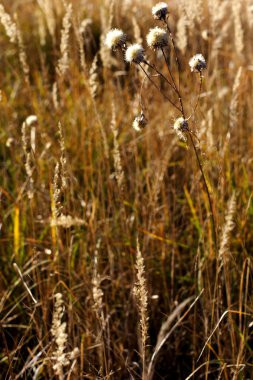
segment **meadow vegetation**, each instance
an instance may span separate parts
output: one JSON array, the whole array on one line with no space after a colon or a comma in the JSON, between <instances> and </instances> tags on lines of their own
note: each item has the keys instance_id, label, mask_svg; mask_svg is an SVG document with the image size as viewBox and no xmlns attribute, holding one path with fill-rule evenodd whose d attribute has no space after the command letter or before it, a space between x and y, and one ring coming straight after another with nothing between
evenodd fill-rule
<instances>
[{"instance_id":1,"label":"meadow vegetation","mask_svg":"<svg viewBox=\"0 0 253 380\"><path fill-rule=\"evenodd\" d=\"M0 198L1 202L0 239L0 379L144 379L215 379L236 380L253 378L253 295L252 291L253 215L252 191L253 181L253 107L253 2L249 0L168 0L168 20L176 51L168 34L168 45L164 46L166 61L162 49L150 49L145 38L151 28L164 26L161 20L153 18L152 8L157 2L149 0L0 0ZM145 60L156 67L145 66L147 77L139 62L126 62L122 49L109 50L105 43L107 33L113 28L122 29L127 36L126 44L137 43L144 47ZM171 78L168 67L177 84L180 76L180 89L188 124L174 124L181 116L178 95L163 77ZM189 61L195 54L202 54L207 66L201 75L190 70ZM176 54L180 63L179 76Z\"/></svg>"}]
</instances>

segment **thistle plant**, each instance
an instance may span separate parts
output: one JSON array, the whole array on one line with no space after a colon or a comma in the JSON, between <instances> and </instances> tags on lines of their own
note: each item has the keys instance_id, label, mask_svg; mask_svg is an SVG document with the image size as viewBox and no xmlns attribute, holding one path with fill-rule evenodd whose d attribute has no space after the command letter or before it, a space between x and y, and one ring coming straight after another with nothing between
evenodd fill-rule
<instances>
[{"instance_id":1,"label":"thistle plant","mask_svg":"<svg viewBox=\"0 0 253 380\"><path fill-rule=\"evenodd\" d=\"M212 223L214 245L217 253L217 243L215 222L212 202L201 160L200 151L195 142L195 138L199 141L195 133L190 127L190 120L196 112L199 103L203 80L203 72L206 68L206 61L203 55L199 53L194 55L189 62L190 71L199 78L199 87L196 102L190 115L186 113L185 100L182 96L180 87L181 73L181 67L173 34L170 27L168 4L161 2L152 7L152 14L154 19L162 25L156 26L149 31L146 37L147 47L153 50L161 52L168 72L168 76L164 75L157 67L156 64L147 59L144 47L138 43L128 43L128 39L126 33L119 29L113 29L108 32L105 41L107 47L115 51L120 50L122 51L125 61L130 64L135 65L141 69L151 84L162 96L166 100L171 104L177 113L173 127L175 132L181 140L187 143L187 137L189 137L190 143L192 145L208 199ZM139 132L145 127L147 123L141 100L141 110L140 115L135 118L132 125L135 130ZM169 48L173 51L177 70L177 79L172 70L168 52ZM169 87L169 93L165 92L159 86L153 78L153 74L165 82Z\"/></svg>"}]
</instances>

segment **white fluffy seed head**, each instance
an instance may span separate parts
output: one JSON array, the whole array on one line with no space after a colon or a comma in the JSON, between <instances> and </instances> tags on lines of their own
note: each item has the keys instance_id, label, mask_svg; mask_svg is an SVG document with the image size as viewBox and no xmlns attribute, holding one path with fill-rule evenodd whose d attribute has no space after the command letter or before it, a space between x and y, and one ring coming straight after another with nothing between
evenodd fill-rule
<instances>
[{"instance_id":1,"label":"white fluffy seed head","mask_svg":"<svg viewBox=\"0 0 253 380\"><path fill-rule=\"evenodd\" d=\"M186 120L182 117L180 117L176 119L174 123L174 129L183 131L188 129L188 124L187 120Z\"/></svg>"},{"instance_id":2,"label":"white fluffy seed head","mask_svg":"<svg viewBox=\"0 0 253 380\"><path fill-rule=\"evenodd\" d=\"M141 112L141 114L139 116L135 117L135 118L132 125L133 129L134 129L138 132L145 128L145 127L147 124L147 120L143 112Z\"/></svg>"},{"instance_id":3,"label":"white fluffy seed head","mask_svg":"<svg viewBox=\"0 0 253 380\"><path fill-rule=\"evenodd\" d=\"M138 64L144 61L144 50L142 46L140 44L136 43L131 45L127 48L127 49L125 53L125 60L130 63L132 63L133 62Z\"/></svg>"},{"instance_id":4,"label":"white fluffy seed head","mask_svg":"<svg viewBox=\"0 0 253 380\"><path fill-rule=\"evenodd\" d=\"M161 28L157 27L154 27L156 28L151 29L146 37L147 43L150 48L157 49L162 48L168 45L168 38L167 31Z\"/></svg>"},{"instance_id":5,"label":"white fluffy seed head","mask_svg":"<svg viewBox=\"0 0 253 380\"><path fill-rule=\"evenodd\" d=\"M187 141L187 139L183 132L187 131L188 129L188 122L182 117L180 117L175 120L173 127L180 140Z\"/></svg>"},{"instance_id":6,"label":"white fluffy seed head","mask_svg":"<svg viewBox=\"0 0 253 380\"><path fill-rule=\"evenodd\" d=\"M189 64L190 67L192 72L202 72L206 67L206 62L204 56L201 54L196 54L190 59Z\"/></svg>"},{"instance_id":7,"label":"white fluffy seed head","mask_svg":"<svg viewBox=\"0 0 253 380\"><path fill-rule=\"evenodd\" d=\"M115 50L122 47L125 44L126 40L126 35L122 30L118 29L111 29L107 34L105 39L105 43L107 47L113 50Z\"/></svg>"},{"instance_id":8,"label":"white fluffy seed head","mask_svg":"<svg viewBox=\"0 0 253 380\"><path fill-rule=\"evenodd\" d=\"M160 20L165 19L165 18L168 13L168 6L167 4L163 2L158 2L152 9L152 14L154 18Z\"/></svg>"}]
</instances>

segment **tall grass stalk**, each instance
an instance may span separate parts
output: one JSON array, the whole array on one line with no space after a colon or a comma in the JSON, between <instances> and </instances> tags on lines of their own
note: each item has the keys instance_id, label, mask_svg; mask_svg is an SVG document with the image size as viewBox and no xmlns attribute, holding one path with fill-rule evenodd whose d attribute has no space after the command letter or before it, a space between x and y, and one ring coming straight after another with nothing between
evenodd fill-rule
<instances>
[{"instance_id":1,"label":"tall grass stalk","mask_svg":"<svg viewBox=\"0 0 253 380\"><path fill-rule=\"evenodd\" d=\"M146 283L145 272L144 260L141 253L139 245L139 241L137 238L137 249L136 266L136 270L137 280L133 291L136 298L139 310L140 322L141 346L142 368L142 379L145 380L146 378L146 354L148 334L148 295Z\"/></svg>"}]
</instances>

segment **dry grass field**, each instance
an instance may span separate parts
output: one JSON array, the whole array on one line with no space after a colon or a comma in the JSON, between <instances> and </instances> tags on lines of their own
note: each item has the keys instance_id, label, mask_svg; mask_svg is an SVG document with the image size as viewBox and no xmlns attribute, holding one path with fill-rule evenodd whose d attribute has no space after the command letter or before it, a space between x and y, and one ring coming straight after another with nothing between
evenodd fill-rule
<instances>
[{"instance_id":1,"label":"dry grass field","mask_svg":"<svg viewBox=\"0 0 253 380\"><path fill-rule=\"evenodd\" d=\"M168 0L168 14L164 3L153 9L157 2L152 0L0 0L0 243L0 379L49 379L70 380L81 379L150 380L223 379L228 380L253 379L253 205L252 196L253 174L253 2L249 0ZM106 33L115 27L125 33L116 47ZM198 66L189 67L189 59L202 53L204 61ZM157 35L146 36L153 27L163 28ZM133 42L142 45L144 49L131 50Z\"/></svg>"}]
</instances>

